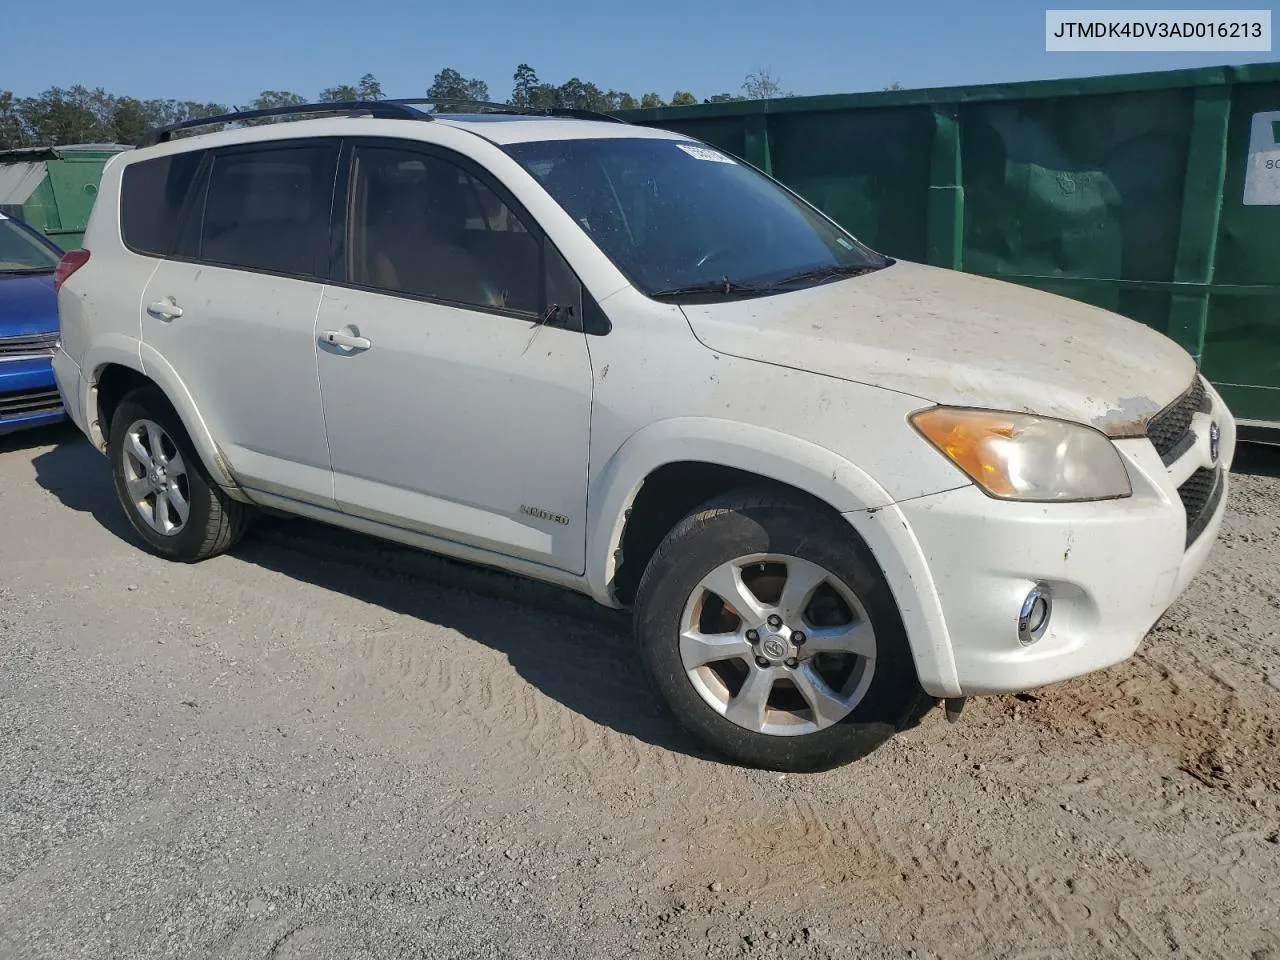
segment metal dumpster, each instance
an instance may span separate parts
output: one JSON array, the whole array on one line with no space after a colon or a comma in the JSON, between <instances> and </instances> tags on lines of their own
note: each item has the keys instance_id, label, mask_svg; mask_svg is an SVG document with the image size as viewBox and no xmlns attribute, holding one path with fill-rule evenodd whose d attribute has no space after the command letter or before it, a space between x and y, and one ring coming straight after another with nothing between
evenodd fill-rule
<instances>
[{"instance_id":1,"label":"metal dumpster","mask_svg":"<svg viewBox=\"0 0 1280 960\"><path fill-rule=\"evenodd\" d=\"M23 220L46 235L63 249L74 249L80 245L105 163L114 154L130 148L120 144L80 144L76 145L31 147L0 151L0 211Z\"/></svg>"},{"instance_id":2,"label":"metal dumpster","mask_svg":"<svg viewBox=\"0 0 1280 960\"><path fill-rule=\"evenodd\" d=\"M1188 349L1242 421L1242 435L1280 437L1280 63L1053 81L710 104L619 112L621 119L684 132L709 142L771 173L875 248L891 255L1020 282L1118 311L1168 334Z\"/></svg>"}]
</instances>

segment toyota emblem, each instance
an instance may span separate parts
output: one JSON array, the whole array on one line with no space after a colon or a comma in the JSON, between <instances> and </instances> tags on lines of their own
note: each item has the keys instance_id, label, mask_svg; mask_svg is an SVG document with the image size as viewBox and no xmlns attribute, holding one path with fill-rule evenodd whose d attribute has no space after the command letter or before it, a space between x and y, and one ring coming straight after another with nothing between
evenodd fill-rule
<instances>
[{"instance_id":1,"label":"toyota emblem","mask_svg":"<svg viewBox=\"0 0 1280 960\"><path fill-rule=\"evenodd\" d=\"M762 647L766 655L774 660L783 658L787 652L787 646L781 639L774 637L769 637L763 642Z\"/></svg>"}]
</instances>

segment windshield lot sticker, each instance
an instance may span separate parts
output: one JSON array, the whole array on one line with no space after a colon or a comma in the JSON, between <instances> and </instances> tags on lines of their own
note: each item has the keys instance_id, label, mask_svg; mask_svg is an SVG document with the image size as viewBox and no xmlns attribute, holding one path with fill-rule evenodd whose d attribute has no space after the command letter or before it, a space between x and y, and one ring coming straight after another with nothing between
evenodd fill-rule
<instances>
[{"instance_id":1,"label":"windshield lot sticker","mask_svg":"<svg viewBox=\"0 0 1280 960\"><path fill-rule=\"evenodd\" d=\"M1243 205L1280 205L1280 111L1255 113L1252 118L1243 200Z\"/></svg>"},{"instance_id":2,"label":"windshield lot sticker","mask_svg":"<svg viewBox=\"0 0 1280 960\"><path fill-rule=\"evenodd\" d=\"M729 157L717 151L695 144L679 142L675 145L689 155L697 159L732 164L736 162Z\"/></svg>"}]
</instances>

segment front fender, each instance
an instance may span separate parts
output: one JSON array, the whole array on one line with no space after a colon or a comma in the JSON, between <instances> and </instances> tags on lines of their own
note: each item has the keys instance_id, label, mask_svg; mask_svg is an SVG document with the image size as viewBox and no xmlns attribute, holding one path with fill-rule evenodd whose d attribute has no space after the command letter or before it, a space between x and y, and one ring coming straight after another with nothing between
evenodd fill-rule
<instances>
[{"instance_id":1,"label":"front fender","mask_svg":"<svg viewBox=\"0 0 1280 960\"><path fill-rule=\"evenodd\" d=\"M618 606L612 591L617 567L616 558L628 511L646 477L661 466L678 462L699 462L734 468L798 488L820 499L841 513L889 506L894 500L874 479L846 459L828 449L790 435L745 423L702 417L664 419L641 429L627 439L593 479L588 492L588 534L586 576L592 596L603 604Z\"/></svg>"},{"instance_id":2,"label":"front fender","mask_svg":"<svg viewBox=\"0 0 1280 960\"><path fill-rule=\"evenodd\" d=\"M658 422L635 433L613 455L590 485L586 580L592 596L600 603L618 607L613 589L619 549L629 509L648 475L668 463L695 461L735 468L801 489L835 508L865 541L887 579L904 622L920 682L931 695L958 696L959 688L950 640L926 559L902 512L885 489L865 471L833 451L793 436L744 423L706 418L676 418Z\"/></svg>"},{"instance_id":3,"label":"front fender","mask_svg":"<svg viewBox=\"0 0 1280 960\"><path fill-rule=\"evenodd\" d=\"M940 598L924 552L901 507L894 503L886 508L844 512L844 519L855 529L875 558L889 586L907 634L919 682L929 695L941 697L959 697L961 692L950 634L944 616Z\"/></svg>"}]
</instances>

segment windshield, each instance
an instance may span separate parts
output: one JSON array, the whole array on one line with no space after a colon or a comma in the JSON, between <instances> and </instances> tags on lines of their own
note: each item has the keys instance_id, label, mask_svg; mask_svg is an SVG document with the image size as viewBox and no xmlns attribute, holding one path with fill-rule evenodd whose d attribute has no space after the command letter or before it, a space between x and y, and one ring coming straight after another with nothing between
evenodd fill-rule
<instances>
[{"instance_id":1,"label":"windshield","mask_svg":"<svg viewBox=\"0 0 1280 960\"><path fill-rule=\"evenodd\" d=\"M745 294L776 292L769 286L804 273L793 284L824 282L838 275L877 269L891 262L860 243L763 174L721 152L695 142L664 139L608 138L529 142L506 146L506 151L528 170L642 292L653 297L676 293L726 295L725 281Z\"/></svg>"},{"instance_id":2,"label":"windshield","mask_svg":"<svg viewBox=\"0 0 1280 960\"><path fill-rule=\"evenodd\" d=\"M59 258L58 252L32 231L21 226L15 221L0 214L0 274L53 273Z\"/></svg>"}]
</instances>

